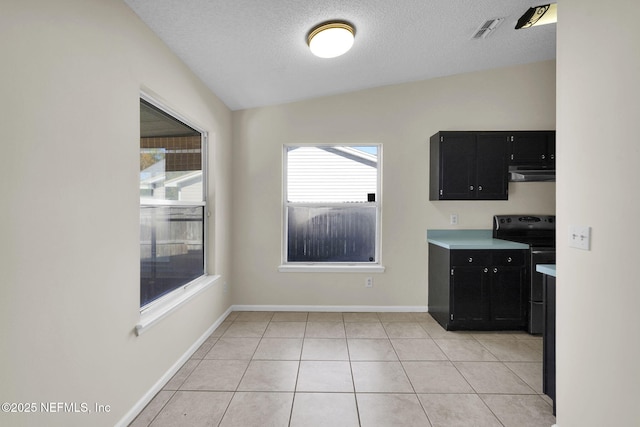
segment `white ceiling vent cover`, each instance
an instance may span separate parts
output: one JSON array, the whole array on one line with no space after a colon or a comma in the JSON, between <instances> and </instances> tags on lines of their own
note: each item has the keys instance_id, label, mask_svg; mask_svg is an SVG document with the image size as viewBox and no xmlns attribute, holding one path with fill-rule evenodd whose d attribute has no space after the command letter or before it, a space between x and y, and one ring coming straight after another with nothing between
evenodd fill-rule
<instances>
[{"instance_id":1,"label":"white ceiling vent cover","mask_svg":"<svg viewBox=\"0 0 640 427\"><path fill-rule=\"evenodd\" d=\"M490 19L488 20L480 26L471 39L483 39L489 36L500 24L505 18L496 18L494 19Z\"/></svg>"}]
</instances>

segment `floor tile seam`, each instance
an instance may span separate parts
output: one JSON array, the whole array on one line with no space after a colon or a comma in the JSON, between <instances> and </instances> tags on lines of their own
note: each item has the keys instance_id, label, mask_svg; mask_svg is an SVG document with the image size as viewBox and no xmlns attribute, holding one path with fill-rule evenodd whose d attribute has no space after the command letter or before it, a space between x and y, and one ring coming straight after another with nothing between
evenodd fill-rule
<instances>
[{"instance_id":1,"label":"floor tile seam","mask_svg":"<svg viewBox=\"0 0 640 427\"><path fill-rule=\"evenodd\" d=\"M194 373L197 367L193 369L190 375L183 382L178 390L179 391L196 391L219 392L230 392L234 393L238 391L238 389L248 370L252 360L248 360L244 359L243 360L237 359L222 359L228 361L238 361L247 362L242 374L239 379L233 390L218 390L196 389L183 389L184 384L189 377ZM216 359L207 359L210 360L218 360Z\"/></svg>"},{"instance_id":2,"label":"floor tile seam","mask_svg":"<svg viewBox=\"0 0 640 427\"><path fill-rule=\"evenodd\" d=\"M521 393L527 395L534 394L538 394L529 384L516 373L508 367L504 361L497 360L499 361L460 361L452 362L456 368L463 376L467 382L469 382L466 377L460 370L456 364L457 363L486 363L499 364L503 365L506 369L518 378L532 393ZM509 392L505 394L510 394ZM518 394L517 392L513 394ZM478 393L480 392L475 391Z\"/></svg>"},{"instance_id":3,"label":"floor tile seam","mask_svg":"<svg viewBox=\"0 0 640 427\"><path fill-rule=\"evenodd\" d=\"M193 374L204 359L188 359L178 370L174 376L191 360L196 361L198 362L195 365L180 383L181 384L177 385L175 390L173 391L181 391L182 388L186 382ZM164 388L164 386L162 390L166 390Z\"/></svg>"},{"instance_id":4,"label":"floor tile seam","mask_svg":"<svg viewBox=\"0 0 640 427\"><path fill-rule=\"evenodd\" d=\"M435 338L434 340L435 343L442 352L446 356L448 361L455 362L504 362L488 349L484 346L481 346L488 352L497 360L462 360L458 359L453 356L449 356L445 350ZM439 340L448 340L443 338ZM463 340L466 341L471 341L469 340Z\"/></svg>"},{"instance_id":5,"label":"floor tile seam","mask_svg":"<svg viewBox=\"0 0 640 427\"><path fill-rule=\"evenodd\" d=\"M161 407L155 414L152 418L147 425L151 426L156 419L163 411L174 397L178 390L160 390L163 391L167 391L171 392L171 396L167 399ZM160 392L157 392L152 399L152 401L157 397ZM144 410L144 408L137 416L136 418L142 414ZM150 401L145 407L145 408L152 402Z\"/></svg>"},{"instance_id":6,"label":"floor tile seam","mask_svg":"<svg viewBox=\"0 0 640 427\"><path fill-rule=\"evenodd\" d=\"M258 343L251 356L252 359L249 360L235 388L234 393L237 392L243 379L244 379L253 359L261 341L261 339ZM236 359L229 359L232 360L238 360Z\"/></svg>"},{"instance_id":7,"label":"floor tile seam","mask_svg":"<svg viewBox=\"0 0 640 427\"><path fill-rule=\"evenodd\" d=\"M506 426L498 415L498 414L493 411L493 410L484 399L483 399L481 394L480 393L476 393L476 394L482 403L489 411L502 426Z\"/></svg>"},{"instance_id":8,"label":"floor tile seam","mask_svg":"<svg viewBox=\"0 0 640 427\"><path fill-rule=\"evenodd\" d=\"M400 360L399 362L401 367L403 372L404 372L406 378L410 385L414 395L416 395L416 399L417 397L417 392L413 383L405 367L404 362L403 364ZM425 410L425 414L426 416L426 412ZM424 407L423 410L424 412Z\"/></svg>"},{"instance_id":9,"label":"floor tile seam","mask_svg":"<svg viewBox=\"0 0 640 427\"><path fill-rule=\"evenodd\" d=\"M477 340L479 343L497 359L504 362L517 362L517 360L504 360L497 354L493 351L486 345L481 340ZM510 341L501 339L499 340L483 340L486 341ZM517 340L513 339L512 341L514 342L518 342ZM523 341L525 340L520 340ZM534 350L533 348L532 351Z\"/></svg>"},{"instance_id":10,"label":"floor tile seam","mask_svg":"<svg viewBox=\"0 0 640 427\"><path fill-rule=\"evenodd\" d=\"M298 387L298 383L300 378L300 372L302 364L301 361L298 361L298 366L296 372L296 378L294 384L293 399L292 397L291 407L289 413L289 417L288 424L286 425L290 426L292 421L293 411L296 399L296 391ZM301 346L301 355L302 353L302 347L304 346ZM305 328L306 330L306 326L305 324Z\"/></svg>"},{"instance_id":11,"label":"floor tile seam","mask_svg":"<svg viewBox=\"0 0 640 427\"><path fill-rule=\"evenodd\" d=\"M401 359L397 349L394 343L394 340L398 341L399 340L422 340L429 341L435 345L448 361L449 359L448 357L437 344L434 339L429 337L430 338L391 338L389 339L393 348L395 350L399 360L402 361L441 361L444 359Z\"/></svg>"},{"instance_id":12,"label":"floor tile seam","mask_svg":"<svg viewBox=\"0 0 640 427\"><path fill-rule=\"evenodd\" d=\"M279 338L269 337L263 337L259 341L255 351L252 356L251 360L265 360L270 361L277 360L290 361L295 360L300 361L302 356L302 352L304 343L304 338L287 338L283 337ZM264 359L256 358L256 354L262 342L266 340L270 340L272 339L284 339L299 340L301 344L297 358L297 359L282 358L272 359Z\"/></svg>"},{"instance_id":13,"label":"floor tile seam","mask_svg":"<svg viewBox=\"0 0 640 427\"><path fill-rule=\"evenodd\" d=\"M434 425L434 423L429 415L429 413L418 393L416 393L416 398L426 416L430 427Z\"/></svg>"},{"instance_id":14,"label":"floor tile seam","mask_svg":"<svg viewBox=\"0 0 640 427\"><path fill-rule=\"evenodd\" d=\"M433 339L433 338L429 332L429 331L426 326L426 323L428 322L422 321L417 321L418 325L424 330L428 337Z\"/></svg>"},{"instance_id":15,"label":"floor tile seam","mask_svg":"<svg viewBox=\"0 0 640 427\"><path fill-rule=\"evenodd\" d=\"M535 393L524 393L520 392L516 393L492 392L483 392L481 393L476 393L480 396L485 396L483 395L490 396L534 396L543 400L545 400L542 398L543 394Z\"/></svg>"},{"instance_id":16,"label":"floor tile seam","mask_svg":"<svg viewBox=\"0 0 640 427\"><path fill-rule=\"evenodd\" d=\"M450 357L447 353L438 342L434 337L433 341L435 344L445 356L449 362L453 363L453 362Z\"/></svg>"},{"instance_id":17,"label":"floor tile seam","mask_svg":"<svg viewBox=\"0 0 640 427\"><path fill-rule=\"evenodd\" d=\"M469 386L476 394L478 394L478 390L474 387L473 386L469 380L460 369L456 364L454 361L450 361L450 362L454 367L459 374ZM497 363L495 362L486 362L489 363Z\"/></svg>"},{"instance_id":18,"label":"floor tile seam","mask_svg":"<svg viewBox=\"0 0 640 427\"><path fill-rule=\"evenodd\" d=\"M420 393L405 391L357 391L353 392L357 395L413 395L417 396L419 394L423 394L425 393Z\"/></svg>"},{"instance_id":19,"label":"floor tile seam","mask_svg":"<svg viewBox=\"0 0 640 427\"><path fill-rule=\"evenodd\" d=\"M361 417L359 403L357 398L356 391L355 376L353 370L353 365L351 359L351 353L349 345L349 341L345 336L345 340L347 348L347 356L349 359L349 369L351 376L351 380L353 389L353 393L356 407L356 412L359 426L362 426L362 422Z\"/></svg>"},{"instance_id":20,"label":"floor tile seam","mask_svg":"<svg viewBox=\"0 0 640 427\"><path fill-rule=\"evenodd\" d=\"M363 320L357 320L355 321L346 321L344 322L345 326L349 324L365 324L378 325L383 326L383 322L379 321Z\"/></svg>"},{"instance_id":21,"label":"floor tile seam","mask_svg":"<svg viewBox=\"0 0 640 427\"><path fill-rule=\"evenodd\" d=\"M544 395L544 393L539 393L535 390L533 386L530 385L528 381L527 381L523 378L514 370L509 366L506 364L512 362L505 362L504 365L515 375L519 378L537 394L541 394ZM516 363L536 363L541 364L541 362L513 362Z\"/></svg>"}]
</instances>

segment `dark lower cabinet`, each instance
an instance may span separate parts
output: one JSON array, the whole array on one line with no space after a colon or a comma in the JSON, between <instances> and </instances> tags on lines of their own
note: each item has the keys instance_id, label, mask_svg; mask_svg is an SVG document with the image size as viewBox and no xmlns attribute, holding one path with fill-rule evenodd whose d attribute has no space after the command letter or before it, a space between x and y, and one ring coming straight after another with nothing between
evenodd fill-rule
<instances>
[{"instance_id":1,"label":"dark lower cabinet","mask_svg":"<svg viewBox=\"0 0 640 427\"><path fill-rule=\"evenodd\" d=\"M543 290L545 302L543 312L544 323L543 344L543 392L549 396L553 401L553 414L556 415L556 278L549 275L544 275Z\"/></svg>"},{"instance_id":2,"label":"dark lower cabinet","mask_svg":"<svg viewBox=\"0 0 640 427\"><path fill-rule=\"evenodd\" d=\"M477 324L479 328L480 326L489 320L488 301L488 286L487 273L480 267L452 266L451 279L450 321L472 325Z\"/></svg>"},{"instance_id":3,"label":"dark lower cabinet","mask_svg":"<svg viewBox=\"0 0 640 427\"><path fill-rule=\"evenodd\" d=\"M526 328L526 275L525 250L450 250L430 243L429 248L429 312L446 330L513 330Z\"/></svg>"}]
</instances>

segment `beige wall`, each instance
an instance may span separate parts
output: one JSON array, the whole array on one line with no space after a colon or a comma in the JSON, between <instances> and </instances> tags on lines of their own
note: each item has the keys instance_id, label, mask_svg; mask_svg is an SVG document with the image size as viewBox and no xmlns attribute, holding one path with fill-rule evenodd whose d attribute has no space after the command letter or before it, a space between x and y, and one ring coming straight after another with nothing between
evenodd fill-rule
<instances>
[{"instance_id":1,"label":"beige wall","mask_svg":"<svg viewBox=\"0 0 640 427\"><path fill-rule=\"evenodd\" d=\"M3 1L0 16L0 146L1 251L0 262L0 401L5 402L88 402L112 406L108 414L0 414L0 425L78 425L112 425L119 421L230 306L229 294L224 294L221 286L212 287L137 338L133 331L139 319L139 209L138 205L139 133L139 94L142 87L209 132L213 156L210 194L216 226L207 237L215 248L208 261L226 281L230 271L230 156L231 112L166 48L121 0L19 1Z\"/></svg>"},{"instance_id":2,"label":"beige wall","mask_svg":"<svg viewBox=\"0 0 640 427\"><path fill-rule=\"evenodd\" d=\"M638 269L640 230L637 226L640 210L638 163L640 156L640 53L639 48L640 30L636 22L640 9L640 3L631 0L614 2L608 8L596 0L567 0L559 3L557 66L557 147L558 272L557 355L557 423L559 427L622 426L640 426L640 334L637 329L640 324L640 284ZM592 226L592 251L584 251L567 247L569 224Z\"/></svg>"},{"instance_id":3,"label":"beige wall","mask_svg":"<svg viewBox=\"0 0 640 427\"><path fill-rule=\"evenodd\" d=\"M511 183L509 201L457 202L432 202L428 200L429 136L440 130L518 130L555 129L555 62L551 61L393 86L278 106L233 112L233 270L232 297L235 305L425 307L427 303L427 229L454 228L449 223L449 213L458 213L460 222L457 228L490 228L493 214L555 212L555 183ZM348 273L278 273L277 268L281 261L282 219L282 145L299 143L381 143L383 147L383 183L382 260L387 272L380 274ZM365 276L374 276L374 288L364 289Z\"/></svg>"}]
</instances>

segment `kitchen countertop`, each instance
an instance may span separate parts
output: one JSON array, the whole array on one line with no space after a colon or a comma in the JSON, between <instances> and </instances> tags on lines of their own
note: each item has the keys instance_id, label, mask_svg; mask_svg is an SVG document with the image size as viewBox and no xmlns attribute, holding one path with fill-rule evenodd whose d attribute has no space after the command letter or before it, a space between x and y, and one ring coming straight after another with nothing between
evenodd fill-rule
<instances>
[{"instance_id":1,"label":"kitchen countertop","mask_svg":"<svg viewBox=\"0 0 640 427\"><path fill-rule=\"evenodd\" d=\"M498 239L493 239L493 230L469 230L457 229L455 230L427 230L427 242L431 243L447 249L455 250L464 249L488 249L492 250L511 249L528 249L530 245Z\"/></svg>"},{"instance_id":2,"label":"kitchen countertop","mask_svg":"<svg viewBox=\"0 0 640 427\"><path fill-rule=\"evenodd\" d=\"M556 277L556 264L537 264L536 267L536 271L550 276Z\"/></svg>"}]
</instances>

